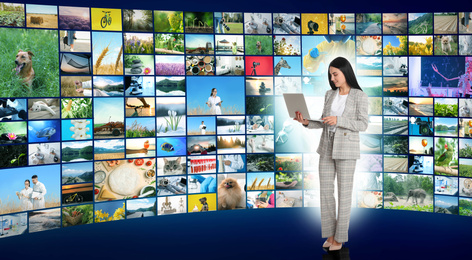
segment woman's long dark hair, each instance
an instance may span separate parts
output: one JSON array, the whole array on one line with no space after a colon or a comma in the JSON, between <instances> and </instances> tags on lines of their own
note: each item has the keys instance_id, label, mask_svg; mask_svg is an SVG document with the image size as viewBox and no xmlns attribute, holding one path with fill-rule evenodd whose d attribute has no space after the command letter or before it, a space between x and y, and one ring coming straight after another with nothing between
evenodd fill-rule
<instances>
[{"instance_id":1,"label":"woman's long dark hair","mask_svg":"<svg viewBox=\"0 0 472 260\"><path fill-rule=\"evenodd\" d=\"M333 60L330 62L329 67L327 68L332 67L339 69L343 74L346 80L346 82L351 88L355 88L360 90L362 91L361 87L359 85L351 65L349 61L346 58L342 57L338 57ZM336 91L337 88L333 82L331 80L331 76L328 68L328 70L328 77L329 83L332 89Z\"/></svg>"},{"instance_id":2,"label":"woman's long dark hair","mask_svg":"<svg viewBox=\"0 0 472 260\"><path fill-rule=\"evenodd\" d=\"M213 92L216 88L212 88L210 96L211 97Z\"/></svg>"}]
</instances>

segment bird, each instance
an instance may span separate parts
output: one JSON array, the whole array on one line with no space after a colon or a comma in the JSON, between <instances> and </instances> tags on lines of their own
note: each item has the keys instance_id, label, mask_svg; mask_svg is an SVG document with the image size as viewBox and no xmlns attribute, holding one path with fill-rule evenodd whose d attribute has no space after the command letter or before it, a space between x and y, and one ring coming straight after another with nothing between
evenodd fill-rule
<instances>
[{"instance_id":1,"label":"bird","mask_svg":"<svg viewBox=\"0 0 472 260\"><path fill-rule=\"evenodd\" d=\"M451 170L449 167L449 163L451 162L453 155L453 149L452 147L445 144L446 152L443 153L436 161L436 165L441 166L443 166L443 168L446 169L444 166L445 165Z\"/></svg>"}]
</instances>

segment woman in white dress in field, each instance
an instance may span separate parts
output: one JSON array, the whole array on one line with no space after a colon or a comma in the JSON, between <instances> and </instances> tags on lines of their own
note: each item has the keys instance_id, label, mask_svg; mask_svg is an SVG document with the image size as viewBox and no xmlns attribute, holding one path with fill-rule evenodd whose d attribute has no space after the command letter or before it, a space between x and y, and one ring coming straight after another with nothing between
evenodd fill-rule
<instances>
[{"instance_id":1,"label":"woman in white dress in field","mask_svg":"<svg viewBox=\"0 0 472 260\"><path fill-rule=\"evenodd\" d=\"M206 103L210 108L210 114L215 115L221 115L221 105L222 101L221 101L220 97L217 96L217 92L216 88L213 88L211 92L211 95Z\"/></svg>"},{"instance_id":2,"label":"woman in white dress in field","mask_svg":"<svg viewBox=\"0 0 472 260\"><path fill-rule=\"evenodd\" d=\"M200 126L199 126L201 134L201 135L205 135L206 131L206 124L205 126L204 121L202 121Z\"/></svg>"},{"instance_id":3,"label":"woman in white dress in field","mask_svg":"<svg viewBox=\"0 0 472 260\"><path fill-rule=\"evenodd\" d=\"M33 210L33 205L31 197L33 192L33 190L30 186L30 181L26 179L24 183L25 187L21 192L16 192L16 194L20 200L20 206L22 210L22 211Z\"/></svg>"}]
</instances>

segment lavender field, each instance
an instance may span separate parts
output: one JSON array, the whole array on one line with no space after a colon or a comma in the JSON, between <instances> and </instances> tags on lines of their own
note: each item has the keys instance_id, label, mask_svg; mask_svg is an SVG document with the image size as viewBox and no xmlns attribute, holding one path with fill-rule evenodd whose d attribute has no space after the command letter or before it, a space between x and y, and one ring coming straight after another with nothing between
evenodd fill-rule
<instances>
[{"instance_id":1,"label":"lavender field","mask_svg":"<svg viewBox=\"0 0 472 260\"><path fill-rule=\"evenodd\" d=\"M89 20L84 18L85 17L77 16L65 15L67 16L60 16L59 19L59 25L60 29L79 30L90 30L90 24Z\"/></svg>"},{"instance_id":2,"label":"lavender field","mask_svg":"<svg viewBox=\"0 0 472 260\"><path fill-rule=\"evenodd\" d=\"M155 69L156 75L185 75L185 64L177 63L156 63Z\"/></svg>"}]
</instances>

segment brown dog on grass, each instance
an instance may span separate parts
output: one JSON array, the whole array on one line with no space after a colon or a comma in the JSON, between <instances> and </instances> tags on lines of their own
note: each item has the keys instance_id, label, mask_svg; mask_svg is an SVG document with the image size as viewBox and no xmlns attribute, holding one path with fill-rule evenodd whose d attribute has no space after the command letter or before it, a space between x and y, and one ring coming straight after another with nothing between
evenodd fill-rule
<instances>
[{"instance_id":1,"label":"brown dog on grass","mask_svg":"<svg viewBox=\"0 0 472 260\"><path fill-rule=\"evenodd\" d=\"M13 71L16 71L16 74L23 78L23 83L27 84L29 88L30 87L31 87L35 74L32 63L32 56L35 56L34 55L31 51L25 52L23 50L19 49L18 53L15 60L16 68L13 69Z\"/></svg>"}]
</instances>

